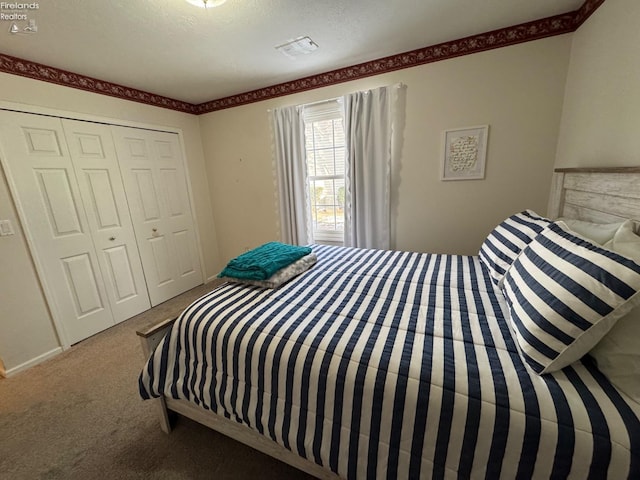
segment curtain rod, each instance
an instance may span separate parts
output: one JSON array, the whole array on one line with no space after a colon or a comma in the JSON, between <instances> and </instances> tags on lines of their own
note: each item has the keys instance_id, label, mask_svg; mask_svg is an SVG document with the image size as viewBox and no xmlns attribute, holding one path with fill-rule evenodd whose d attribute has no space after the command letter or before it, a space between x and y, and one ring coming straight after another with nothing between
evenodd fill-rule
<instances>
[{"instance_id":1,"label":"curtain rod","mask_svg":"<svg viewBox=\"0 0 640 480\"><path fill-rule=\"evenodd\" d=\"M309 107L323 104L333 102L333 101L340 102L343 96L339 96L333 98L320 100L318 101L296 105L297 106L305 107ZM407 85L402 82L398 82L390 85L386 85L386 87L397 88L405 88ZM369 91L376 88L382 88L380 87L376 87L368 89ZM267 112L269 113L273 110L268 108Z\"/></svg>"},{"instance_id":2,"label":"curtain rod","mask_svg":"<svg viewBox=\"0 0 640 480\"><path fill-rule=\"evenodd\" d=\"M323 104L333 102L340 102L340 101L342 97L333 97L335 98L321 100L316 102L306 103L301 106L305 107L309 107Z\"/></svg>"},{"instance_id":3,"label":"curtain rod","mask_svg":"<svg viewBox=\"0 0 640 480\"><path fill-rule=\"evenodd\" d=\"M339 96L334 98L322 100L314 102L308 103L301 105L305 107L310 106L308 107L313 106L334 101L338 101L339 102L342 100L343 96ZM388 85L386 85L386 87L395 88L403 88L407 86L403 82L399 82L394 84ZM366 89L369 90L374 90L372 89ZM382 88L380 87L375 87L378 88Z\"/></svg>"}]
</instances>

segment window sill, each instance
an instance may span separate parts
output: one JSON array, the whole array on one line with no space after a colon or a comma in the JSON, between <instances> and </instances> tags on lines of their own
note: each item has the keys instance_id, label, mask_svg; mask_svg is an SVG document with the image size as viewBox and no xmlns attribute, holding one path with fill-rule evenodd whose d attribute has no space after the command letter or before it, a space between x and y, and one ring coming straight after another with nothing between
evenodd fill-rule
<instances>
[{"instance_id":1,"label":"window sill","mask_svg":"<svg viewBox=\"0 0 640 480\"><path fill-rule=\"evenodd\" d=\"M318 239L314 239L314 243L323 245L334 246L344 246L344 242L342 241L337 241Z\"/></svg>"},{"instance_id":2,"label":"window sill","mask_svg":"<svg viewBox=\"0 0 640 480\"><path fill-rule=\"evenodd\" d=\"M344 236L343 232L332 233L324 232L314 232L314 242L320 244L338 246L344 246Z\"/></svg>"}]
</instances>

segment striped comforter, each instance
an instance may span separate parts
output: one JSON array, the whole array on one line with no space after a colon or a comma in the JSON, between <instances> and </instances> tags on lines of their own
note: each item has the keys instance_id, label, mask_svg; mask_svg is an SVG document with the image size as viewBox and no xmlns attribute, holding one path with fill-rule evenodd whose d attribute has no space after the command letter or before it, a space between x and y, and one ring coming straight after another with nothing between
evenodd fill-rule
<instances>
[{"instance_id":1,"label":"striped comforter","mask_svg":"<svg viewBox=\"0 0 640 480\"><path fill-rule=\"evenodd\" d=\"M188 306L159 346L140 375L140 391L143 399L163 395L187 400L253 428L287 448L347 478L612 478L640 478L640 406L623 398L587 359L552 375L536 376L522 361L506 317L506 304L477 257L425 254L319 246L312 247L319 259L315 267L276 291L227 283Z\"/></svg>"}]
</instances>

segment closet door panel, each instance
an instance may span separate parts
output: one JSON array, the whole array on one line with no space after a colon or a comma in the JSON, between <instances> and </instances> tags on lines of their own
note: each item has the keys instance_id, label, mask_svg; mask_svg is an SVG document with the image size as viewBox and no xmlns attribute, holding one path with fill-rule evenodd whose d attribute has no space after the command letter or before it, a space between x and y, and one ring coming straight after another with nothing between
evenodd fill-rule
<instances>
[{"instance_id":1,"label":"closet door panel","mask_svg":"<svg viewBox=\"0 0 640 480\"><path fill-rule=\"evenodd\" d=\"M137 244L144 271L151 304L154 306L181 293L176 282L177 274L173 260L176 255L173 245L168 245L164 234L166 218L161 191L162 187L158 177L158 172L146 138L146 132L122 127L113 127L113 134L135 232Z\"/></svg>"},{"instance_id":2,"label":"closet door panel","mask_svg":"<svg viewBox=\"0 0 640 480\"><path fill-rule=\"evenodd\" d=\"M35 175L38 186L38 192L46 213L52 233L54 238L59 238L71 235L83 234L81 224L70 181L67 169L63 168L34 168L33 172Z\"/></svg>"},{"instance_id":3,"label":"closet door panel","mask_svg":"<svg viewBox=\"0 0 640 480\"><path fill-rule=\"evenodd\" d=\"M192 288L202 283L202 275L197 248L194 223L191 212L185 173L177 135L159 132L151 132L152 151L157 159L162 190L165 194L164 199L167 210L167 222L166 227L172 238L172 242L176 249L178 264L178 282L182 291Z\"/></svg>"},{"instance_id":4,"label":"closet door panel","mask_svg":"<svg viewBox=\"0 0 640 480\"><path fill-rule=\"evenodd\" d=\"M173 233L174 237L174 241L177 247L178 257L179 272L182 277L186 277L195 273L192 250L192 246L195 243L189 230L183 230L181 231L177 231Z\"/></svg>"},{"instance_id":5,"label":"closet door panel","mask_svg":"<svg viewBox=\"0 0 640 480\"><path fill-rule=\"evenodd\" d=\"M160 170L161 175L162 185L166 193L167 198L168 214L173 218L188 214L183 203L183 199L180 193L184 189L184 185L181 184L178 178L179 175L176 169L169 169L165 168Z\"/></svg>"},{"instance_id":6,"label":"closet door panel","mask_svg":"<svg viewBox=\"0 0 640 480\"><path fill-rule=\"evenodd\" d=\"M91 259L88 254L84 253L83 254L61 259L67 278L67 285L71 286L71 290L78 318L81 318L85 316L104 309L101 296L97 287L98 283Z\"/></svg>"},{"instance_id":7,"label":"closet door panel","mask_svg":"<svg viewBox=\"0 0 640 480\"><path fill-rule=\"evenodd\" d=\"M161 216L158 195L155 188L153 177L153 173L151 169L132 169L131 172L135 180L135 191L130 191L130 194L134 196L137 204L141 206L141 211L137 212L141 220L146 223L160 220Z\"/></svg>"},{"instance_id":8,"label":"closet door panel","mask_svg":"<svg viewBox=\"0 0 640 480\"><path fill-rule=\"evenodd\" d=\"M118 205L114 195L110 171L105 168L97 168L91 169L85 168L81 173L89 195L89 201L90 205L93 209L93 214L95 218L96 231L102 231L117 228L122 226L122 222L120 218Z\"/></svg>"},{"instance_id":9,"label":"closet door panel","mask_svg":"<svg viewBox=\"0 0 640 480\"><path fill-rule=\"evenodd\" d=\"M113 325L113 319L82 199L60 120L56 118L5 111L0 111L0 149L10 177L16 189L15 193L24 217L25 226L29 233L32 250L48 288L48 294L66 342L72 344Z\"/></svg>"},{"instance_id":10,"label":"closet door panel","mask_svg":"<svg viewBox=\"0 0 640 480\"><path fill-rule=\"evenodd\" d=\"M89 228L95 244L111 308L115 322L120 322L150 308L150 303L129 210L110 129L105 125L69 120L63 120L62 122L83 201L86 208Z\"/></svg>"},{"instance_id":11,"label":"closet door panel","mask_svg":"<svg viewBox=\"0 0 640 480\"><path fill-rule=\"evenodd\" d=\"M174 283L175 272L176 268L171 253L171 248L168 244L166 237L162 235L150 238L149 241L153 255L153 265L157 279L157 285L162 286Z\"/></svg>"},{"instance_id":12,"label":"closet door panel","mask_svg":"<svg viewBox=\"0 0 640 480\"><path fill-rule=\"evenodd\" d=\"M191 216L185 175L177 135L122 127L112 127L121 170L126 190L141 258L143 264L152 305L156 305L202 283L202 275L196 248L193 221Z\"/></svg>"},{"instance_id":13,"label":"closet door panel","mask_svg":"<svg viewBox=\"0 0 640 480\"><path fill-rule=\"evenodd\" d=\"M122 245L108 248L103 251L107 270L105 274L109 276L109 280L115 287L114 294L114 298L117 304L127 301L140 294L141 289L139 285L136 285L136 279L133 270L131 256L126 245Z\"/></svg>"}]
</instances>

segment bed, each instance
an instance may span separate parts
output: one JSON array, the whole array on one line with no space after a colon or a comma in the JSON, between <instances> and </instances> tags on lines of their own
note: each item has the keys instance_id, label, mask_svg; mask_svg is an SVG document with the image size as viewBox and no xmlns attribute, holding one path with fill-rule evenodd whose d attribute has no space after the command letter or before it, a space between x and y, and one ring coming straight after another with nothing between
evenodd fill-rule
<instances>
[{"instance_id":1,"label":"bed","mask_svg":"<svg viewBox=\"0 0 640 480\"><path fill-rule=\"evenodd\" d=\"M170 432L169 412L184 415L320 478L640 478L640 405L609 381L588 354L572 362L563 352L536 370L545 360L523 340L525 314L517 309L521 278L516 267L503 273L498 283L481 257L357 249L316 245L312 248L318 259L315 266L276 290L227 282L191 304L180 316L139 332L147 362L139 379L141 395L155 403L163 430ZM555 171L548 216L607 222L628 219L640 222L640 168L615 169L559 169ZM630 263L628 284L637 282L637 273ZM631 293L619 303L628 306L639 296ZM526 265L523 253L517 257L518 266Z\"/></svg>"}]
</instances>

